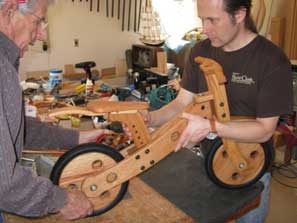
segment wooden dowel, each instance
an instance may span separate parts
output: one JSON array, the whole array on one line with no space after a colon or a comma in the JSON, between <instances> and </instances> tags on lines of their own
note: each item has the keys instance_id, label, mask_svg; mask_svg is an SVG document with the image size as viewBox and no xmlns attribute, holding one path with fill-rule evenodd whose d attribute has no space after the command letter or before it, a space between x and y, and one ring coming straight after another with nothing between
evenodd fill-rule
<instances>
[{"instance_id":1,"label":"wooden dowel","mask_svg":"<svg viewBox=\"0 0 297 223\"><path fill-rule=\"evenodd\" d=\"M47 155L60 156L64 154L67 150L60 149L62 150L54 149L39 150L35 150L25 149L21 152L24 154L28 154L41 155Z\"/></svg>"}]
</instances>

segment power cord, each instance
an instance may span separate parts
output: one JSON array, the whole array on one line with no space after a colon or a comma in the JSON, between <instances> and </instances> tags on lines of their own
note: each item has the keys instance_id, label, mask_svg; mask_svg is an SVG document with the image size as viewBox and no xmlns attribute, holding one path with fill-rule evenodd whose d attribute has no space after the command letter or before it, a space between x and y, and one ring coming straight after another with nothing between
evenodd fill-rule
<instances>
[{"instance_id":1,"label":"power cord","mask_svg":"<svg viewBox=\"0 0 297 223\"><path fill-rule=\"evenodd\" d=\"M286 178L292 180L297 179L297 166L294 165L297 164L297 161L294 162L289 164L279 163L275 163L273 164L271 173L274 180L278 182L280 184L287 187L297 189L297 182L295 185L291 185L287 183L282 182L276 174L278 174L278 175Z\"/></svg>"}]
</instances>

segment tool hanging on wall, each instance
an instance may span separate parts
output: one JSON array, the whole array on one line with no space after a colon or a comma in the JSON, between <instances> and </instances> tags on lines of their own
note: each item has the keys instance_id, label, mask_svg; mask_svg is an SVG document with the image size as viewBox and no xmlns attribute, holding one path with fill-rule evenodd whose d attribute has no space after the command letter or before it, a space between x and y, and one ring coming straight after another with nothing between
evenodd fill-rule
<instances>
[{"instance_id":1,"label":"tool hanging on wall","mask_svg":"<svg viewBox=\"0 0 297 223\"><path fill-rule=\"evenodd\" d=\"M128 31L130 31L130 25L131 11L131 5L132 7L131 2L133 0L129 0L129 4L128 17Z\"/></svg>"},{"instance_id":2,"label":"tool hanging on wall","mask_svg":"<svg viewBox=\"0 0 297 223\"><path fill-rule=\"evenodd\" d=\"M138 14L138 27L137 29L139 32L140 24L141 10L142 4L142 0L140 0L140 2Z\"/></svg>"},{"instance_id":3,"label":"tool hanging on wall","mask_svg":"<svg viewBox=\"0 0 297 223\"><path fill-rule=\"evenodd\" d=\"M136 28L137 24L136 26L137 22L137 0L133 0L135 1L135 3L134 7L135 5L134 10L134 32L138 31L137 30L137 26Z\"/></svg>"},{"instance_id":4,"label":"tool hanging on wall","mask_svg":"<svg viewBox=\"0 0 297 223\"><path fill-rule=\"evenodd\" d=\"M112 0L112 11L111 16L113 19L114 15L114 0Z\"/></svg>"},{"instance_id":5,"label":"tool hanging on wall","mask_svg":"<svg viewBox=\"0 0 297 223\"><path fill-rule=\"evenodd\" d=\"M120 12L121 0L118 0L118 20L120 20Z\"/></svg>"},{"instance_id":6,"label":"tool hanging on wall","mask_svg":"<svg viewBox=\"0 0 297 223\"><path fill-rule=\"evenodd\" d=\"M141 14L142 10L146 8L150 1L149 0L145 0L145 2L142 0L133 0L129 0L127 8L126 7L126 0L120 1L122 0L111 0L107 0L105 1L106 13L106 17L110 17L114 18L116 16L119 21L121 18L121 9L122 11L122 30L123 32L125 29L129 32L131 28L131 31L138 32L140 28L140 26ZM97 3L94 3L95 0L87 0L85 1L90 3L89 8L90 12L94 11L93 10L94 4L97 4L97 12L100 12L100 7L101 1L97 0ZM126 23L128 23L127 27L125 27ZM128 15L126 17L126 13L127 11ZM72 0L73 3L76 0ZM82 0L78 1L82 2ZM134 23L133 21L134 18Z\"/></svg>"},{"instance_id":7,"label":"tool hanging on wall","mask_svg":"<svg viewBox=\"0 0 297 223\"><path fill-rule=\"evenodd\" d=\"M125 1L127 0L123 0L123 11L122 16L123 14L122 19L122 31L124 31L125 21Z\"/></svg>"},{"instance_id":8,"label":"tool hanging on wall","mask_svg":"<svg viewBox=\"0 0 297 223\"><path fill-rule=\"evenodd\" d=\"M106 16L109 17L109 0L106 0Z\"/></svg>"}]
</instances>

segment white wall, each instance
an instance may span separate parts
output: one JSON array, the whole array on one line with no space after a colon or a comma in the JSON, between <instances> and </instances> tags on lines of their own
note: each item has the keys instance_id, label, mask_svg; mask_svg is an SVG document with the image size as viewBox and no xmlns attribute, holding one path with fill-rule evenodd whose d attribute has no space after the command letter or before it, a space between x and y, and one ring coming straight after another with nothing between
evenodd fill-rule
<instances>
[{"instance_id":1,"label":"white wall","mask_svg":"<svg viewBox=\"0 0 297 223\"><path fill-rule=\"evenodd\" d=\"M93 12L89 10L89 1L83 0L74 0L74 4L71 0L61 0L55 5L50 7L48 12L49 52L42 52L40 49L40 43L38 50L35 46L30 52L27 52L21 62L20 72L23 79L25 72L30 71L48 70L51 68L63 68L64 64L74 64L81 61L92 60L96 62L98 70L108 67L113 67L115 60L125 58L124 53L126 49L130 48L133 43L139 43L139 36L132 31L128 32L126 26L126 30L122 33L122 20L117 20L117 18L106 17L105 6L106 1L101 0L101 10L99 14L96 10L97 0L93 0ZM285 16L287 4L290 0L265 0L268 14L271 10L271 15L266 15L261 34L265 35L269 32L270 18L274 16ZM201 25L195 13L192 13L194 21L197 26ZM73 43L74 39L79 39L79 47L74 47ZM128 1L126 0L126 8L128 12ZM270 8L270 2L273 2L273 6ZM196 7L193 7L193 12L196 12ZM126 20L128 13L126 11ZM118 9L116 4L115 9ZM131 21L134 21L132 16ZM167 10L170 12L173 10Z\"/></svg>"},{"instance_id":2,"label":"white wall","mask_svg":"<svg viewBox=\"0 0 297 223\"><path fill-rule=\"evenodd\" d=\"M99 70L108 67L113 67L115 60L125 58L125 50L131 47L132 43L139 43L138 35L131 30L122 32L122 21L112 17L107 18L104 3L106 2L101 0L101 11L98 13L96 9L97 0L93 0L93 12L89 11L89 2L76 0L74 3L70 0L61 0L56 5L50 6L48 13L49 48L49 52L43 52L35 47L29 52L27 52L21 62L20 72L23 77L26 71L46 70L53 68L63 68L64 64L74 64L78 62L89 60L95 61ZM79 47L74 47L73 43L74 39L79 39ZM128 8L126 3L126 9ZM131 25L133 20L131 19Z\"/></svg>"}]
</instances>

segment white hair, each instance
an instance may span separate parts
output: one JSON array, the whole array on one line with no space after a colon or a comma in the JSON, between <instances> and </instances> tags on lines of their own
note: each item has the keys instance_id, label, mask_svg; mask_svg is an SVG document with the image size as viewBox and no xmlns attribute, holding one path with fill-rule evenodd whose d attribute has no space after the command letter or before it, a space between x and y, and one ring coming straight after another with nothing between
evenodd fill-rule
<instances>
[{"instance_id":1,"label":"white hair","mask_svg":"<svg viewBox=\"0 0 297 223\"><path fill-rule=\"evenodd\" d=\"M55 1L54 0L26 0L25 3L19 3L18 6L18 11L23 14L29 14L34 12L36 8L36 6L38 2L39 1L46 1L48 6L49 5L51 4ZM4 4L6 0L0 0L0 10Z\"/></svg>"}]
</instances>

